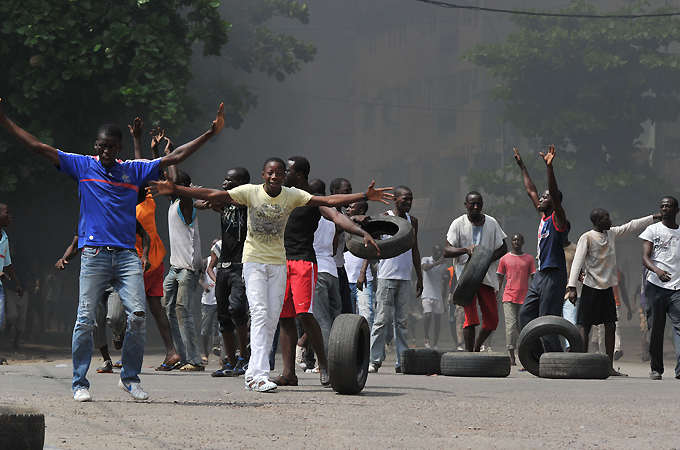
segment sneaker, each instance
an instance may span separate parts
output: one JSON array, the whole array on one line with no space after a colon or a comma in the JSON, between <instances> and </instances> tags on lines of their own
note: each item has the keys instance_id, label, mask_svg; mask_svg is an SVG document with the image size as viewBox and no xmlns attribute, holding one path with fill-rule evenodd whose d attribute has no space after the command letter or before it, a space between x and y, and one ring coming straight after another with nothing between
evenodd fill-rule
<instances>
[{"instance_id":1,"label":"sneaker","mask_svg":"<svg viewBox=\"0 0 680 450\"><path fill-rule=\"evenodd\" d=\"M265 378L261 378L263 379L257 380L249 379L251 380L245 380L245 389L258 392L269 392L273 391L277 389L277 385L271 381Z\"/></svg>"},{"instance_id":2,"label":"sneaker","mask_svg":"<svg viewBox=\"0 0 680 450\"><path fill-rule=\"evenodd\" d=\"M676 379L680 380L680 373L678 374L676 374L675 377Z\"/></svg>"},{"instance_id":3,"label":"sneaker","mask_svg":"<svg viewBox=\"0 0 680 450\"><path fill-rule=\"evenodd\" d=\"M400 366L396 366L395 369L395 373L400 374L402 373L402 370Z\"/></svg>"},{"instance_id":4,"label":"sneaker","mask_svg":"<svg viewBox=\"0 0 680 450\"><path fill-rule=\"evenodd\" d=\"M319 366L320 381L322 385L322 386L326 387L330 386L330 378L327 366Z\"/></svg>"},{"instance_id":5,"label":"sneaker","mask_svg":"<svg viewBox=\"0 0 680 450\"><path fill-rule=\"evenodd\" d=\"M460 352L465 351L463 347L462 346L458 346L457 348L457 352L458 351Z\"/></svg>"},{"instance_id":6,"label":"sneaker","mask_svg":"<svg viewBox=\"0 0 680 450\"><path fill-rule=\"evenodd\" d=\"M234 369L230 364L226 363L222 366L223 367L211 373L211 377L230 377L237 376L239 375L234 375L233 370Z\"/></svg>"},{"instance_id":7,"label":"sneaker","mask_svg":"<svg viewBox=\"0 0 680 450\"><path fill-rule=\"evenodd\" d=\"M244 375L248 368L248 361L242 358L238 358L238 360L232 371L233 376L237 376Z\"/></svg>"},{"instance_id":8,"label":"sneaker","mask_svg":"<svg viewBox=\"0 0 680 450\"><path fill-rule=\"evenodd\" d=\"M653 380L662 380L662 374L656 371L652 371L650 374L650 379Z\"/></svg>"},{"instance_id":9,"label":"sneaker","mask_svg":"<svg viewBox=\"0 0 680 450\"><path fill-rule=\"evenodd\" d=\"M614 352L613 358L614 360L618 360L622 357L624 353L623 351L619 349Z\"/></svg>"},{"instance_id":10,"label":"sneaker","mask_svg":"<svg viewBox=\"0 0 680 450\"><path fill-rule=\"evenodd\" d=\"M388 353L392 353L394 351L394 347L393 342L389 342L385 344L386 350Z\"/></svg>"},{"instance_id":11,"label":"sneaker","mask_svg":"<svg viewBox=\"0 0 680 450\"><path fill-rule=\"evenodd\" d=\"M306 353L306 349L305 347L297 346L296 344L296 353L295 362L298 367L302 369L306 369L306 364L305 359Z\"/></svg>"},{"instance_id":12,"label":"sneaker","mask_svg":"<svg viewBox=\"0 0 680 450\"><path fill-rule=\"evenodd\" d=\"M439 350L439 347L437 345L433 345L432 348L435 350Z\"/></svg>"},{"instance_id":13,"label":"sneaker","mask_svg":"<svg viewBox=\"0 0 680 450\"><path fill-rule=\"evenodd\" d=\"M317 365L316 367L309 369L308 367L305 371L305 373L319 373L319 368Z\"/></svg>"},{"instance_id":14,"label":"sneaker","mask_svg":"<svg viewBox=\"0 0 680 450\"><path fill-rule=\"evenodd\" d=\"M119 350L122 348L124 340L124 334L120 336L116 336L114 335L112 339L115 350Z\"/></svg>"},{"instance_id":15,"label":"sneaker","mask_svg":"<svg viewBox=\"0 0 680 450\"><path fill-rule=\"evenodd\" d=\"M97 368L97 373L113 373L113 364L111 360L105 360L99 368Z\"/></svg>"},{"instance_id":16,"label":"sneaker","mask_svg":"<svg viewBox=\"0 0 680 450\"><path fill-rule=\"evenodd\" d=\"M424 339L424 345L426 349L430 349L431 347L428 339Z\"/></svg>"},{"instance_id":17,"label":"sneaker","mask_svg":"<svg viewBox=\"0 0 680 450\"><path fill-rule=\"evenodd\" d=\"M209 358L206 356L202 356L202 364L207 366L208 364L209 366Z\"/></svg>"},{"instance_id":18,"label":"sneaker","mask_svg":"<svg viewBox=\"0 0 680 450\"><path fill-rule=\"evenodd\" d=\"M137 382L133 382L126 384L121 380L119 380L118 385L119 388L125 391L132 397L136 400L148 400L150 395L146 392L141 388L141 384Z\"/></svg>"},{"instance_id":19,"label":"sneaker","mask_svg":"<svg viewBox=\"0 0 680 450\"><path fill-rule=\"evenodd\" d=\"M220 357L221 355L221 350L219 346L216 346L212 348L212 352L214 356Z\"/></svg>"},{"instance_id":20,"label":"sneaker","mask_svg":"<svg viewBox=\"0 0 680 450\"><path fill-rule=\"evenodd\" d=\"M77 389L74 394L74 400L78 401L79 402L88 402L92 401L92 398L90 394L88 389L84 387Z\"/></svg>"},{"instance_id":21,"label":"sneaker","mask_svg":"<svg viewBox=\"0 0 680 450\"><path fill-rule=\"evenodd\" d=\"M377 373L380 367L374 364L369 364L368 371L368 373Z\"/></svg>"}]
</instances>

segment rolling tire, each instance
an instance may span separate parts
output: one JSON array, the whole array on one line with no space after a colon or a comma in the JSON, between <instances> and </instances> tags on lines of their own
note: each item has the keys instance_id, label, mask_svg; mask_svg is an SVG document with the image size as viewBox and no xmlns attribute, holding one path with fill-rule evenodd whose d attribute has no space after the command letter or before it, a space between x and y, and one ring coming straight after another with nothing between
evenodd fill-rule
<instances>
[{"instance_id":1,"label":"rolling tire","mask_svg":"<svg viewBox=\"0 0 680 450\"><path fill-rule=\"evenodd\" d=\"M520 362L527 371L536 376L540 376L540 358L543 351L543 347L540 340L543 336L556 334L565 337L569 342L571 350L570 353L581 353L583 350L583 341L577 328L567 320L558 316L543 316L529 322L521 331L518 339L517 352Z\"/></svg>"},{"instance_id":2,"label":"rolling tire","mask_svg":"<svg viewBox=\"0 0 680 450\"><path fill-rule=\"evenodd\" d=\"M441 355L438 350L430 349L407 349L402 352L401 361L402 374L427 375L440 373L440 363Z\"/></svg>"},{"instance_id":3,"label":"rolling tire","mask_svg":"<svg viewBox=\"0 0 680 450\"><path fill-rule=\"evenodd\" d=\"M471 303L478 291L490 266L492 258L493 251L479 245L474 247L472 256L468 260L462 272L452 296L452 300L455 304L463 307L467 306Z\"/></svg>"},{"instance_id":4,"label":"rolling tire","mask_svg":"<svg viewBox=\"0 0 680 450\"><path fill-rule=\"evenodd\" d=\"M415 233L411 224L405 219L398 217L386 215L381 215L377 216L371 216L361 227L374 238L380 251L380 256L373 247L365 247L363 239L357 236L348 234L348 238L345 244L348 250L354 255L363 259L389 259L400 255L406 252L412 248L415 242ZM385 235L389 235L391 237L378 239Z\"/></svg>"},{"instance_id":5,"label":"rolling tire","mask_svg":"<svg viewBox=\"0 0 680 450\"><path fill-rule=\"evenodd\" d=\"M367 378L370 353L370 331L367 321L363 316L355 314L342 314L335 319L329 336L328 359L328 365L331 387L340 394L355 395L363 390Z\"/></svg>"},{"instance_id":6,"label":"rolling tire","mask_svg":"<svg viewBox=\"0 0 680 450\"><path fill-rule=\"evenodd\" d=\"M28 450L39 449L43 449L44 445L45 431L45 422L44 415L37 409L22 405L4 403L0 403L0 447L10 449L24 449Z\"/></svg>"},{"instance_id":7,"label":"rolling tire","mask_svg":"<svg viewBox=\"0 0 680 450\"><path fill-rule=\"evenodd\" d=\"M610 371L610 364L608 356L604 354L572 353L551 352L542 354L540 358L539 375L541 378L562 379L608 379Z\"/></svg>"},{"instance_id":8,"label":"rolling tire","mask_svg":"<svg viewBox=\"0 0 680 450\"><path fill-rule=\"evenodd\" d=\"M456 352L450 352L444 354L441 358L440 364L441 368L441 373L448 376L471 377L507 377L511 371L511 364L510 357L506 355L482 353Z\"/></svg>"}]
</instances>

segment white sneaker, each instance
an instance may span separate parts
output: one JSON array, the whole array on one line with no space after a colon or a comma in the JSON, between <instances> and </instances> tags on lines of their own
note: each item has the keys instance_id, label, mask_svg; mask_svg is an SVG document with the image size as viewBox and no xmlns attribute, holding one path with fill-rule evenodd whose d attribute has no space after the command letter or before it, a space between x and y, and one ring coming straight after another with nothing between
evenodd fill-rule
<instances>
[{"instance_id":1,"label":"white sneaker","mask_svg":"<svg viewBox=\"0 0 680 450\"><path fill-rule=\"evenodd\" d=\"M456 350L461 352L466 350L461 346L458 346L457 348L458 349Z\"/></svg>"},{"instance_id":2,"label":"white sneaker","mask_svg":"<svg viewBox=\"0 0 680 450\"><path fill-rule=\"evenodd\" d=\"M302 347L296 345L296 353L295 362L298 367L302 369L306 369L306 365L305 358L306 348Z\"/></svg>"},{"instance_id":3,"label":"white sneaker","mask_svg":"<svg viewBox=\"0 0 680 450\"><path fill-rule=\"evenodd\" d=\"M249 380L245 380L245 389L258 392L269 392L277 389L278 385L267 379L263 378L259 380L255 380L251 379Z\"/></svg>"},{"instance_id":4,"label":"white sneaker","mask_svg":"<svg viewBox=\"0 0 680 450\"><path fill-rule=\"evenodd\" d=\"M375 365L373 364L369 364L368 371L368 373L377 373L379 368Z\"/></svg>"},{"instance_id":5,"label":"white sneaker","mask_svg":"<svg viewBox=\"0 0 680 450\"><path fill-rule=\"evenodd\" d=\"M90 394L88 389L84 387L77 389L74 395L74 399L79 402L88 402L92 401L92 398Z\"/></svg>"},{"instance_id":6,"label":"white sneaker","mask_svg":"<svg viewBox=\"0 0 680 450\"><path fill-rule=\"evenodd\" d=\"M424 339L424 345L426 349L430 349L431 347L428 339Z\"/></svg>"},{"instance_id":7,"label":"white sneaker","mask_svg":"<svg viewBox=\"0 0 680 450\"><path fill-rule=\"evenodd\" d=\"M119 380L118 385L119 388L125 391L132 397L137 400L149 400L149 394L143 390L140 383L132 382L127 385L121 380Z\"/></svg>"},{"instance_id":8,"label":"white sneaker","mask_svg":"<svg viewBox=\"0 0 680 450\"><path fill-rule=\"evenodd\" d=\"M315 368L309 369L305 369L305 373L319 373L319 367L317 366L313 367Z\"/></svg>"}]
</instances>

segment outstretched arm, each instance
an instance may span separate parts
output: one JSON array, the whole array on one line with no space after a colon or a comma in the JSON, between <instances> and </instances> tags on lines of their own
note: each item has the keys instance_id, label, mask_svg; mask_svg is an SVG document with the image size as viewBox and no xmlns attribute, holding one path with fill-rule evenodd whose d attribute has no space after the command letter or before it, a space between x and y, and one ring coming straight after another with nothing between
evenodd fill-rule
<instances>
[{"instance_id":1,"label":"outstretched arm","mask_svg":"<svg viewBox=\"0 0 680 450\"><path fill-rule=\"evenodd\" d=\"M371 246L375 248L379 256L379 249L372 236L354 222L348 217L333 208L321 207L320 211L323 217L330 221L332 221L343 230L349 233L363 238L365 247Z\"/></svg>"},{"instance_id":2,"label":"outstretched arm","mask_svg":"<svg viewBox=\"0 0 680 450\"><path fill-rule=\"evenodd\" d=\"M169 154L161 158L160 165L160 169L162 170L171 165L175 165L181 163L194 153L211 138L220 132L224 125L224 104L222 103L219 108L216 119L213 122L211 128L207 132L190 142L182 145Z\"/></svg>"},{"instance_id":3,"label":"outstretched arm","mask_svg":"<svg viewBox=\"0 0 680 450\"><path fill-rule=\"evenodd\" d=\"M228 191L205 188L196 188L180 186L175 185L170 179L163 181L151 181L148 190L153 196L162 195L172 195L189 197L191 198L205 200L211 203L220 203L241 206L231 198Z\"/></svg>"},{"instance_id":4,"label":"outstretched arm","mask_svg":"<svg viewBox=\"0 0 680 450\"><path fill-rule=\"evenodd\" d=\"M554 219L556 228L563 231L566 227L566 214L561 204L561 201L557 184L553 169L553 160L555 156L555 149L554 145L550 145L547 155L540 153L546 164L548 176L548 189L552 201L554 212Z\"/></svg>"},{"instance_id":5,"label":"outstretched arm","mask_svg":"<svg viewBox=\"0 0 680 450\"><path fill-rule=\"evenodd\" d=\"M131 134L133 139L135 159L143 159L143 156L141 144L141 138L143 123L139 117L136 117L133 122L133 125L128 125Z\"/></svg>"},{"instance_id":6,"label":"outstretched arm","mask_svg":"<svg viewBox=\"0 0 680 450\"><path fill-rule=\"evenodd\" d=\"M513 148L515 154L515 158L517 163L521 170L525 187L527 194L530 198L536 209L538 208L539 204L539 197L536 186L531 179L524 163L519 152L516 148Z\"/></svg>"},{"instance_id":7,"label":"outstretched arm","mask_svg":"<svg viewBox=\"0 0 680 450\"><path fill-rule=\"evenodd\" d=\"M309 206L322 206L335 207L348 205L355 202L363 200L379 201L388 205L388 201L394 198L393 194L386 192L394 188L374 188L375 182L374 180L365 192L366 193L346 194L338 194L327 196L313 196L307 204Z\"/></svg>"},{"instance_id":8,"label":"outstretched arm","mask_svg":"<svg viewBox=\"0 0 680 450\"><path fill-rule=\"evenodd\" d=\"M35 153L48 159L54 165L59 166L58 150L41 142L35 137L15 124L5 115L3 110L2 99L0 99L0 124L16 139Z\"/></svg>"}]
</instances>

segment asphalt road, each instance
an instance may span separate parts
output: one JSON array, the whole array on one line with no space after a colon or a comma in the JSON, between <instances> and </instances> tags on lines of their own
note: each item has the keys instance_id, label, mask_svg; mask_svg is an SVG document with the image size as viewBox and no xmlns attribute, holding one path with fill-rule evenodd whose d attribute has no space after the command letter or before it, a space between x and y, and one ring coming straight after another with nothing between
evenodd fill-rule
<instances>
[{"instance_id":1,"label":"asphalt road","mask_svg":"<svg viewBox=\"0 0 680 450\"><path fill-rule=\"evenodd\" d=\"M0 366L0 391L3 402L32 405L46 415L46 448L71 449L125 448L151 449L294 448L500 448L504 449L563 448L596 448L600 449L643 448L665 449L680 448L680 381L673 377L674 355L666 354L667 371L662 382L648 379L649 366L636 356L625 357L616 365L631 375L627 378L602 380L549 380L518 372L516 366L508 378L500 379L402 375L393 373L393 352L379 373L370 375L365 390L358 396L341 396L319 384L318 374L299 374L300 387L280 388L273 394L245 391L243 377L214 379L208 374L218 366L214 356L206 373L155 373L150 364L162 359L161 354L147 354L141 382L152 398L146 402L135 402L117 388L118 375L94 373L99 360L94 357L89 376L93 403L76 403L70 393L71 368L69 360L38 360L10 361L11 365Z\"/></svg>"}]
</instances>

